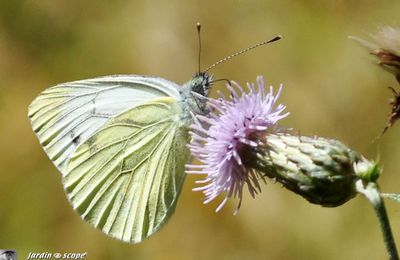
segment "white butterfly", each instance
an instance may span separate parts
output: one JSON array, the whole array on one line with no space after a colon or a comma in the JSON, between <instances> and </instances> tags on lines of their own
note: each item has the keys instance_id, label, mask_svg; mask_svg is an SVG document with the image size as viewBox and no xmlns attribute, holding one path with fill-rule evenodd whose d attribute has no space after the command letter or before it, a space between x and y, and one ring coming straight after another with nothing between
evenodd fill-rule
<instances>
[{"instance_id":1,"label":"white butterfly","mask_svg":"<svg viewBox=\"0 0 400 260\"><path fill-rule=\"evenodd\" d=\"M139 242L157 231L168 219L174 211L185 177L184 166L189 160L190 155L186 145L189 140L187 128L192 119L192 113L205 113L205 99L200 96L207 96L211 77L206 73L200 73L182 86L161 78L132 75L117 75L78 81L57 85L42 92L32 103L29 108L29 116L32 126L49 158L53 161L61 173L66 193L73 207L84 219L110 236L129 242Z\"/></svg>"}]
</instances>

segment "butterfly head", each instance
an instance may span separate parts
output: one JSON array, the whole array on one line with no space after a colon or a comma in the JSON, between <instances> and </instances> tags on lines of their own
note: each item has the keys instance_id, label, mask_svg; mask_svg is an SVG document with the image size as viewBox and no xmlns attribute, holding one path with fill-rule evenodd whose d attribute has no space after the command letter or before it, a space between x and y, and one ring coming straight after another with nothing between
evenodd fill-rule
<instances>
[{"instance_id":1,"label":"butterfly head","mask_svg":"<svg viewBox=\"0 0 400 260\"><path fill-rule=\"evenodd\" d=\"M199 72L189 81L184 84L180 90L180 94L182 98L183 106L185 111L183 117L190 120L192 119L191 113L198 113L202 114L207 113L207 98L209 91L210 87L212 84L212 76L205 72Z\"/></svg>"},{"instance_id":2,"label":"butterfly head","mask_svg":"<svg viewBox=\"0 0 400 260\"><path fill-rule=\"evenodd\" d=\"M199 72L193 77L189 84L190 84L190 90L200 95L206 97L208 96L209 89L212 83L211 81L212 79L212 75L211 75L206 72Z\"/></svg>"}]
</instances>

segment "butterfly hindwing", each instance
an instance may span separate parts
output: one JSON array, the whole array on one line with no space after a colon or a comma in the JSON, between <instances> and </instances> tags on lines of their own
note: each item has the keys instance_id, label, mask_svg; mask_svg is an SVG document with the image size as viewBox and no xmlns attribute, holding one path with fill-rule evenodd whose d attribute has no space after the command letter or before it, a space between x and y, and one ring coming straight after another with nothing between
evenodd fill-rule
<instances>
[{"instance_id":1,"label":"butterfly hindwing","mask_svg":"<svg viewBox=\"0 0 400 260\"><path fill-rule=\"evenodd\" d=\"M173 212L185 178L184 167L190 156L186 144L188 140L187 127L181 122L182 106L173 97L164 97L151 100L124 112L105 123L97 132L81 144L71 155L66 167L63 179L63 184L69 199L74 208L84 219L110 236L129 242L139 242L154 233L166 222Z\"/></svg>"},{"instance_id":2,"label":"butterfly hindwing","mask_svg":"<svg viewBox=\"0 0 400 260\"><path fill-rule=\"evenodd\" d=\"M102 127L110 118L114 117L126 110L151 99L164 96L168 96L179 99L178 86L174 83L161 78L132 75L116 75L66 83L57 85L42 92L30 105L28 115L31 121L32 127L47 154L63 175L65 172L65 166L70 156L76 148Z\"/></svg>"}]
</instances>

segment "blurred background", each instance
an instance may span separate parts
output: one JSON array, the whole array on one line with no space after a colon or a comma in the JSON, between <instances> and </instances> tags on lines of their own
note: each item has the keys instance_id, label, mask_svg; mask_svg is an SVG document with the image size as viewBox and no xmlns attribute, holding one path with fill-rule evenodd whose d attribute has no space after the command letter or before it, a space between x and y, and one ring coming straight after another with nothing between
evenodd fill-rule
<instances>
[{"instance_id":1,"label":"blurred background","mask_svg":"<svg viewBox=\"0 0 400 260\"><path fill-rule=\"evenodd\" d=\"M110 238L87 224L73 211L64 195L59 173L44 153L31 129L27 116L28 105L44 89L57 83L113 74L133 74L156 75L180 83L188 81L197 70L198 46L195 23L202 22L202 68L231 53L281 33L285 39L236 58L217 67L212 72L216 78L229 78L241 83L255 80L257 75L264 75L268 83L277 86L282 82L284 89L280 99L292 114L281 123L304 135L316 135L338 139L370 159L378 158L384 167L380 182L382 190L388 192L400 192L399 162L400 148L400 124L392 127L378 143L371 143L385 125L390 108L388 100L392 95L387 86L399 87L393 76L381 70L363 48L347 38L350 34L367 38L366 32L374 32L379 24L398 25L399 1L305 1L205 0L201 1L69 0L1 0L0 5L0 146L0 248L16 249L21 259L26 259L28 252L88 252L88 259L387 259L378 223L371 206L363 197L359 196L338 208L323 208L311 203L271 182L263 187L263 192L254 199L246 195L239 215L232 216L237 201L232 201L218 213L214 212L219 200L204 206L201 201L203 194L190 191L194 186L195 176L188 176L175 214L163 229L141 244L131 245ZM400 243L400 205L388 201L387 205L396 239ZM224 87L223 83L214 85L213 94Z\"/></svg>"}]
</instances>

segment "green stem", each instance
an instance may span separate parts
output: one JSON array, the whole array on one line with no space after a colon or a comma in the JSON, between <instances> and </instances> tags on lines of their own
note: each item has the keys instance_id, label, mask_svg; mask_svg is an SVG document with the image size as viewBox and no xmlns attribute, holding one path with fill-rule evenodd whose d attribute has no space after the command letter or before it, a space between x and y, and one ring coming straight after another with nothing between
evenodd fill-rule
<instances>
[{"instance_id":1,"label":"green stem","mask_svg":"<svg viewBox=\"0 0 400 260\"><path fill-rule=\"evenodd\" d=\"M377 215L379 221L387 251L389 255L389 260L399 260L399 258L394 239L391 229L389 220L384 203L379 191L378 185L374 182L370 182L366 185L363 184L362 180L358 180L356 183L356 187L357 191L365 195L367 199L371 202Z\"/></svg>"}]
</instances>

